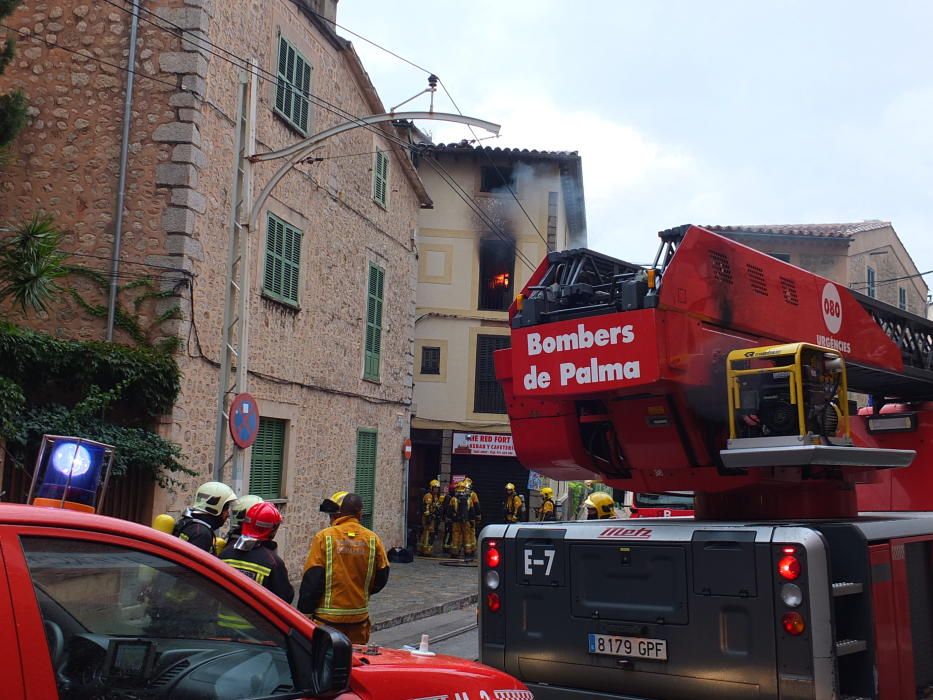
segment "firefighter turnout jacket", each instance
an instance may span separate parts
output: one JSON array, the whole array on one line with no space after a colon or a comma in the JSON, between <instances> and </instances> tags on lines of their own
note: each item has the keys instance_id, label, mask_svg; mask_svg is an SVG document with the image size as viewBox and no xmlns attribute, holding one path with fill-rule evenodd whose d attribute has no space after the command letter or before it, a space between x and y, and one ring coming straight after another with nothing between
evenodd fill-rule
<instances>
[{"instance_id":1,"label":"firefighter turnout jacket","mask_svg":"<svg viewBox=\"0 0 933 700\"><path fill-rule=\"evenodd\" d=\"M383 589L389 579L389 564L383 544L375 533L362 526L355 516L345 515L336 519L331 526L317 533L313 538L299 592L298 610L324 622L341 623L353 623L367 620L369 597Z\"/></svg>"},{"instance_id":2,"label":"firefighter turnout jacket","mask_svg":"<svg viewBox=\"0 0 933 700\"><path fill-rule=\"evenodd\" d=\"M222 560L266 588L286 602L290 604L294 596L294 587L290 584L286 565L276 552L277 546L276 541L266 541L252 540L256 542L250 550L236 549L236 541L227 544L220 556Z\"/></svg>"},{"instance_id":3,"label":"firefighter turnout jacket","mask_svg":"<svg viewBox=\"0 0 933 700\"><path fill-rule=\"evenodd\" d=\"M175 525L173 532L175 536L209 553L215 554L215 533L222 525L220 518L209 514L195 511L188 509Z\"/></svg>"},{"instance_id":4,"label":"firefighter turnout jacket","mask_svg":"<svg viewBox=\"0 0 933 700\"><path fill-rule=\"evenodd\" d=\"M524 507L523 501L520 495L515 493L508 494L504 505L505 517L506 521L510 523L518 522L521 518Z\"/></svg>"},{"instance_id":5,"label":"firefighter turnout jacket","mask_svg":"<svg viewBox=\"0 0 933 700\"><path fill-rule=\"evenodd\" d=\"M555 503L550 497L544 497L540 507L537 511L539 521L555 521Z\"/></svg>"}]
</instances>

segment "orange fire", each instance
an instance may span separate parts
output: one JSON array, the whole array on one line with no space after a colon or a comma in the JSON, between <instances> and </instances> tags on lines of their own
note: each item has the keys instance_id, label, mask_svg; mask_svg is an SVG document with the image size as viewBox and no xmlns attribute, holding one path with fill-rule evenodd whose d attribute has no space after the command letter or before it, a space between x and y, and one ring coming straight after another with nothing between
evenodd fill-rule
<instances>
[{"instance_id":1,"label":"orange fire","mask_svg":"<svg viewBox=\"0 0 933 700\"><path fill-rule=\"evenodd\" d=\"M493 288L509 288L509 273L502 273L491 278L490 286Z\"/></svg>"}]
</instances>

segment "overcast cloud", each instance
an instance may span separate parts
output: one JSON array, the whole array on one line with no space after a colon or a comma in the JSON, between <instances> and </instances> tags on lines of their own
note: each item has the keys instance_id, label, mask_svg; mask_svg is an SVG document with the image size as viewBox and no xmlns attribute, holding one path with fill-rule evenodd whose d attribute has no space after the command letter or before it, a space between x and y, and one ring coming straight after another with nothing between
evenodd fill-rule
<instances>
[{"instance_id":1,"label":"overcast cloud","mask_svg":"<svg viewBox=\"0 0 933 700\"><path fill-rule=\"evenodd\" d=\"M652 259L658 230L684 223L733 224L824 223L873 219L891 220L921 271L933 269L933 40L933 4L922 0L779 1L547 0L404 1L340 0L337 22L438 74L463 113L502 124L502 136L484 145L579 151L583 160L590 248L639 263ZM399 103L426 87L425 74L342 31L353 42L387 108ZM467 127L424 122L438 142L473 138ZM456 111L439 90L436 110ZM405 108L427 108L423 97Z\"/></svg>"}]
</instances>

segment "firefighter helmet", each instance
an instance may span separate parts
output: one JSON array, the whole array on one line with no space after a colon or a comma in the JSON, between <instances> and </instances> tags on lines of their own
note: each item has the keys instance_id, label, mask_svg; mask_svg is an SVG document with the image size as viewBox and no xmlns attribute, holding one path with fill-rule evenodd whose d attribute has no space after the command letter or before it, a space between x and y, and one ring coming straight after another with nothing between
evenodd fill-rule
<instances>
[{"instance_id":1,"label":"firefighter helmet","mask_svg":"<svg viewBox=\"0 0 933 700\"><path fill-rule=\"evenodd\" d=\"M455 487L456 492L461 492L466 490L468 486L467 482L468 481L465 480L458 482Z\"/></svg>"},{"instance_id":2,"label":"firefighter helmet","mask_svg":"<svg viewBox=\"0 0 933 700\"><path fill-rule=\"evenodd\" d=\"M220 516L228 505L237 499L235 492L228 486L221 482L212 481L202 484L198 489L191 509L215 516Z\"/></svg>"},{"instance_id":3,"label":"firefighter helmet","mask_svg":"<svg viewBox=\"0 0 933 700\"><path fill-rule=\"evenodd\" d=\"M349 491L339 491L324 499L321 504L319 510L324 513L333 514L338 513L345 497L348 495Z\"/></svg>"},{"instance_id":4,"label":"firefighter helmet","mask_svg":"<svg viewBox=\"0 0 933 700\"><path fill-rule=\"evenodd\" d=\"M243 536L254 538L258 540L271 540L275 535L278 528L282 521L282 515L274 504L267 502L262 502L254 505L247 511L243 526Z\"/></svg>"},{"instance_id":5,"label":"firefighter helmet","mask_svg":"<svg viewBox=\"0 0 933 700\"><path fill-rule=\"evenodd\" d=\"M153 520L152 524L152 528L167 534L173 534L175 524L175 520L171 515L162 513L164 514L157 515Z\"/></svg>"},{"instance_id":6,"label":"firefighter helmet","mask_svg":"<svg viewBox=\"0 0 933 700\"><path fill-rule=\"evenodd\" d=\"M515 491L515 484L510 482L505 485L505 490L510 493L511 493Z\"/></svg>"},{"instance_id":7,"label":"firefighter helmet","mask_svg":"<svg viewBox=\"0 0 933 700\"><path fill-rule=\"evenodd\" d=\"M432 479L429 483L429 487L432 488L439 488L440 486L440 481L437 479Z\"/></svg>"},{"instance_id":8,"label":"firefighter helmet","mask_svg":"<svg viewBox=\"0 0 933 700\"><path fill-rule=\"evenodd\" d=\"M595 492L585 500L584 505L588 508L594 509L596 514L596 519L602 519L615 518L614 503L612 497L608 494L604 492Z\"/></svg>"},{"instance_id":9,"label":"firefighter helmet","mask_svg":"<svg viewBox=\"0 0 933 700\"><path fill-rule=\"evenodd\" d=\"M548 498L552 498L554 493L552 487L543 487L540 491L541 496Z\"/></svg>"},{"instance_id":10,"label":"firefighter helmet","mask_svg":"<svg viewBox=\"0 0 933 700\"><path fill-rule=\"evenodd\" d=\"M246 495L237 499L232 505L230 511L231 528L242 527L245 518L248 511L255 505L263 502L264 499L255 495Z\"/></svg>"}]
</instances>

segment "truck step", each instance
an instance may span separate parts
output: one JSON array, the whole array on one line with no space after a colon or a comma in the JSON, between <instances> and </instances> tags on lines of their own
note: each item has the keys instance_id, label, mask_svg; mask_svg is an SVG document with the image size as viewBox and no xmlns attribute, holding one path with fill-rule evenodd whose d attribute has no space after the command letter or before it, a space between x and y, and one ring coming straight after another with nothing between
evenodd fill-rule
<instances>
[{"instance_id":1,"label":"truck step","mask_svg":"<svg viewBox=\"0 0 933 700\"><path fill-rule=\"evenodd\" d=\"M832 593L833 597L858 594L862 593L864 589L864 585L862 583L850 582L837 582L832 584Z\"/></svg>"},{"instance_id":2,"label":"truck step","mask_svg":"<svg viewBox=\"0 0 933 700\"><path fill-rule=\"evenodd\" d=\"M835 650L837 657L859 652L867 650L867 642L863 640L841 640L836 642L835 646Z\"/></svg>"}]
</instances>

